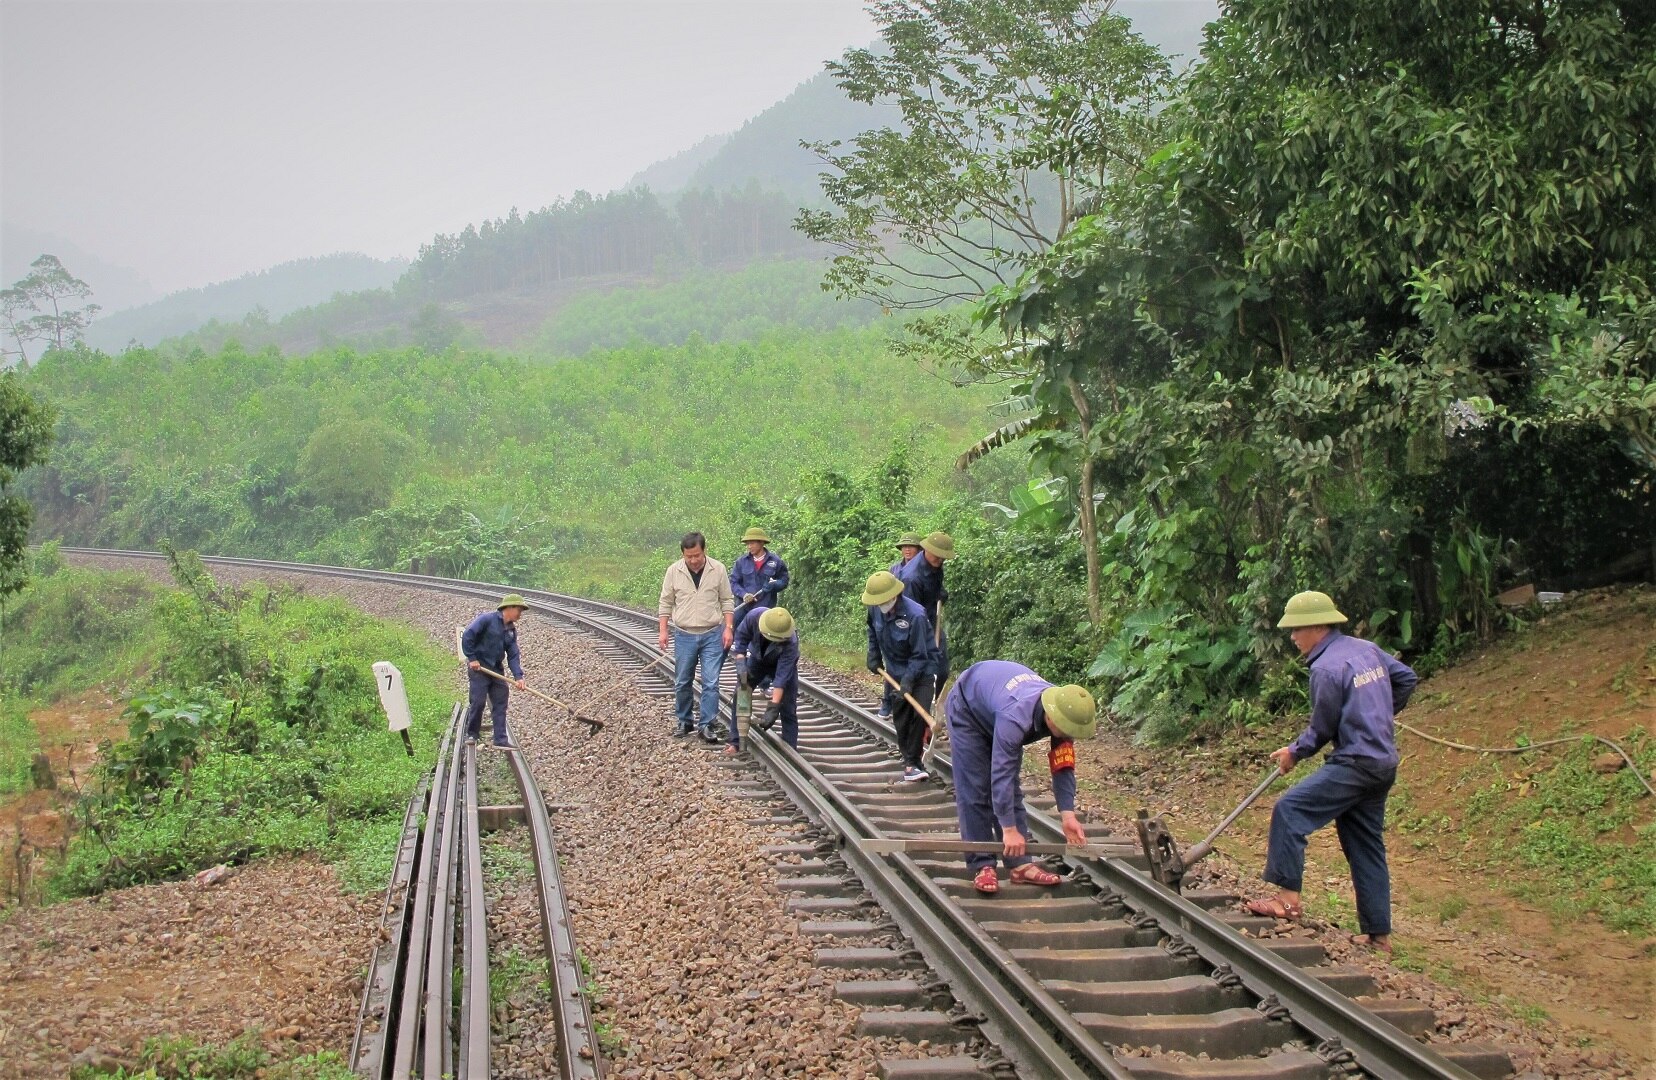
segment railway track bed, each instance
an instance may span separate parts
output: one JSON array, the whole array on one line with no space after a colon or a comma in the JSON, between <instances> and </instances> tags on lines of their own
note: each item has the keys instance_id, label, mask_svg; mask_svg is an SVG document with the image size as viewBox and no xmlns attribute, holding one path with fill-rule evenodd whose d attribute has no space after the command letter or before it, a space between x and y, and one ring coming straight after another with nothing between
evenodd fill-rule
<instances>
[{"instance_id":1,"label":"railway track bed","mask_svg":"<svg viewBox=\"0 0 1656 1080\"><path fill-rule=\"evenodd\" d=\"M879 1049L870 1072L898 1077L1047 1076L1173 1077L1503 1076L1511 1065L1499 1048L1425 1042L1434 1024L1430 1008L1379 994L1365 972L1328 962L1319 944L1276 935L1277 925L1233 912L1229 893L1172 894L1140 872L1136 843L1106 835L1101 857L1069 860L1066 883L1050 891L1012 885L993 898L978 898L955 859L868 853L862 840L956 836L945 756L939 778L920 785L900 785L888 730L866 710L825 688L806 687L801 710L801 752L794 752L769 733L755 737L743 758L723 759L699 747L677 752L703 755L697 769L716 771L724 798L739 812L818 965L810 986L832 987L841 1003L855 1006L857 1032ZM653 652L651 623L632 612L549 594L526 594L550 622L594 654L638 673ZM495 587L390 576L382 579L488 597ZM1036 840L1059 839L1056 823L1032 806ZM694 963L740 963L713 943ZM540 763L540 769L577 768L598 753L590 746L579 760ZM661 693L665 682L651 671L636 688ZM656 851L658 876L674 873L670 854ZM699 811L680 805L678 827ZM575 736L564 736L556 751L567 754Z\"/></svg>"}]
</instances>

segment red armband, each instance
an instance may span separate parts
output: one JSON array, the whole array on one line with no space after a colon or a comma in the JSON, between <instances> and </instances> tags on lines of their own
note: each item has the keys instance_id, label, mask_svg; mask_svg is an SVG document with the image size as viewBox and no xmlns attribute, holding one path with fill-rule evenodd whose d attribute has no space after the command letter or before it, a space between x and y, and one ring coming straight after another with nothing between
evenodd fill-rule
<instances>
[{"instance_id":1,"label":"red armband","mask_svg":"<svg viewBox=\"0 0 1656 1080\"><path fill-rule=\"evenodd\" d=\"M1068 739L1058 740L1054 739L1049 753L1049 762L1050 770L1054 775L1066 769L1073 770L1076 764L1075 746L1073 740Z\"/></svg>"}]
</instances>

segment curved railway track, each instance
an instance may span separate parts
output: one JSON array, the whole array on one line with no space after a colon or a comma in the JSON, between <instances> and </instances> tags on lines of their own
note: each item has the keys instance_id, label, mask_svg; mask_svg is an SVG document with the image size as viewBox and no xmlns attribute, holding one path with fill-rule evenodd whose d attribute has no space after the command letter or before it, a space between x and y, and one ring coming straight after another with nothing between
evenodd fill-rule
<instances>
[{"instance_id":1,"label":"curved railway track","mask_svg":"<svg viewBox=\"0 0 1656 1080\"><path fill-rule=\"evenodd\" d=\"M1146 876L1136 842L1106 835L1099 858L1065 858L1066 882L1052 890L1005 884L996 897L977 897L958 860L869 852L868 839L953 839L957 834L946 753L939 753L927 784L900 785L891 725L830 689L802 679L799 752L770 733L752 733L742 762L749 797L784 796L817 830L812 845L780 844L775 850L790 908L808 919L801 930L825 937L819 963L886 975L838 983L837 992L863 1006L864 1031L962 1045L971 1054L881 1063L882 1074L919 1080L975 1077L1274 1080L1364 1076L1394 1080L1507 1076L1512 1068L1504 1051L1470 1044L1428 1044L1420 1039L1435 1023L1429 1007L1380 995L1364 971L1327 964L1321 945L1298 938L1259 937L1275 924L1235 912L1232 893L1172 892ZM657 657L654 617L624 607L553 593L522 590L543 615L586 636L609 658L641 668ZM356 578L493 598L504 585L271 561L208 558L209 562ZM450 749L423 797L445 836L450 812L475 785ZM390 892L413 890L415 914L422 910L420 866L438 866L427 891L436 897L444 860L408 854L409 828ZM1035 841L1063 842L1048 801L1032 800L1029 817ZM424 1075L488 1075L465 1067L435 1072L428 1039ZM401 947L409 954L425 931L411 914ZM444 977L446 966L426 976L426 1002ZM431 924L430 942L452 940L453 930ZM404 991L398 1022L409 1027L410 992ZM158 557L151 553L86 550L86 554ZM884 943L873 947L839 947L848 940ZM525 790L524 807L544 807Z\"/></svg>"}]
</instances>

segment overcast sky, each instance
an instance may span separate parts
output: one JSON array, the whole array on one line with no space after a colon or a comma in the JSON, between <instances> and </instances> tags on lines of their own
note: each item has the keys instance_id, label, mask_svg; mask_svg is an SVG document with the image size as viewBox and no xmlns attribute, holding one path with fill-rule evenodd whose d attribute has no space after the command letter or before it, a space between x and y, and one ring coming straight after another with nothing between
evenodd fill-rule
<instances>
[{"instance_id":1,"label":"overcast sky","mask_svg":"<svg viewBox=\"0 0 1656 1080\"><path fill-rule=\"evenodd\" d=\"M532 210L581 189L608 192L645 166L710 134L735 129L850 46L870 43L877 33L860 0L543 0L539 2L360 0L172 0L5 0L0 5L0 212L9 223L54 233L110 262L135 267L161 292L229 278L294 258L346 250L411 257L430 236L517 208Z\"/></svg>"}]
</instances>

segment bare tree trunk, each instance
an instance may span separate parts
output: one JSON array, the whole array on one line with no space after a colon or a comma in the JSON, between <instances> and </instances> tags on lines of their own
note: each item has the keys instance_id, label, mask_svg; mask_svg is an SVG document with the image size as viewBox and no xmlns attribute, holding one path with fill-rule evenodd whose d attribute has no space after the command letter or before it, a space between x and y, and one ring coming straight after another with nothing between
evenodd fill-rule
<instances>
[{"instance_id":1,"label":"bare tree trunk","mask_svg":"<svg viewBox=\"0 0 1656 1080\"><path fill-rule=\"evenodd\" d=\"M1087 597L1089 618L1095 629L1101 624L1101 588L1097 528L1093 498L1093 460L1088 445L1092 426L1090 406L1078 381L1073 377L1069 377L1067 384L1078 413L1081 429L1081 449L1079 516L1087 569Z\"/></svg>"}]
</instances>

